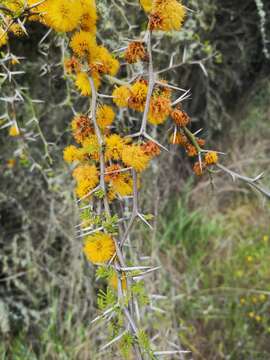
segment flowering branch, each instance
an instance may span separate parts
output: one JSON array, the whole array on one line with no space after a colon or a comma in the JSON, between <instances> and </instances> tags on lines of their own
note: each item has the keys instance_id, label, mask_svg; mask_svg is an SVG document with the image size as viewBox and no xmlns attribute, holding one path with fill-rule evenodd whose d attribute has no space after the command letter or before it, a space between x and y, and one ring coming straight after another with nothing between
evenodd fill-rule
<instances>
[{"instance_id":1,"label":"flowering branch","mask_svg":"<svg viewBox=\"0 0 270 360\"><path fill-rule=\"evenodd\" d=\"M154 158L167 148L147 132L147 126L159 126L170 120L174 129L169 139L170 143L181 146L191 159L199 159L194 164L193 171L199 176L216 168L225 172L233 178L246 183L270 198L270 192L257 184L263 174L253 178L242 176L220 164L219 159L220 152L205 150L205 140L198 137L198 132L193 133L190 129L191 119L182 107L182 103L191 96L190 90L186 90L158 78L163 73L183 66L185 62L173 65L172 56L170 66L154 72L152 38L156 31L170 32L180 30L186 15L186 8L177 0L164 0L142 1L142 6L148 15L148 26L143 40L135 40L112 53L105 47L98 44L96 30L97 14L95 2L87 0L70 0L40 1L34 4L29 0L16 10L0 6L0 13L7 27L0 34L0 41L3 46L8 44L7 33L21 31L25 33L24 24L28 18L48 26L49 30L40 42L42 43L52 30L62 33L69 33L61 41L65 77L69 76L80 95L90 100L90 108L86 114L75 113L71 123L72 134L76 145L67 146L64 151L64 160L73 166L72 175L76 182L77 203L80 215L80 224L75 227L77 238L84 238L83 250L87 260L97 266L97 278L106 280L106 291L100 290L97 301L100 314L92 322L104 320L111 323L117 330L112 332L110 341L101 347L101 351L118 346L121 351L131 348L136 360L155 359L159 356L184 354L183 349L157 351L143 328L143 315L146 309L164 310L154 307L142 280L160 268L156 266L146 266L139 263L131 235L137 218L152 229L149 218L140 212L139 200L140 180L143 172ZM138 113L139 129L135 134L120 133L114 130L113 125L116 115L113 103L119 109L132 112L133 119ZM123 66L128 67L141 61L143 70L130 72L135 76L125 81L117 77L120 65L114 54L123 53L126 62ZM22 94L18 90L14 97L4 99L12 108L14 128L10 132L11 136L19 136L14 102L23 100ZM105 94L100 90L103 80L114 86L112 94ZM193 61L189 64L199 64L206 73L202 62L210 59L211 55L199 61ZM13 75L18 75L6 70L5 79L10 79L16 85ZM125 15L124 11L117 5L129 28L134 28ZM48 155L47 143L41 133L40 135ZM69 94L64 103L71 105L71 98ZM65 49L68 41L69 50ZM180 91L180 96L173 94ZM6 68L4 61L2 66Z\"/></svg>"}]
</instances>

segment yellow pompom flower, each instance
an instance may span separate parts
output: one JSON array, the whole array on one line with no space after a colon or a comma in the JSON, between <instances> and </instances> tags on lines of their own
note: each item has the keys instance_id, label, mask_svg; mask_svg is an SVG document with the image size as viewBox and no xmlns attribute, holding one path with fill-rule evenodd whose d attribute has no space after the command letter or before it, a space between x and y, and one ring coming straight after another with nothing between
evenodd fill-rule
<instances>
[{"instance_id":1,"label":"yellow pompom flower","mask_svg":"<svg viewBox=\"0 0 270 360\"><path fill-rule=\"evenodd\" d=\"M45 20L48 21L48 25L58 32L69 32L75 29L78 25L80 21L83 11L82 7L80 2L76 0L48 0L47 5L47 11L45 15Z\"/></svg>"},{"instance_id":2,"label":"yellow pompom flower","mask_svg":"<svg viewBox=\"0 0 270 360\"><path fill-rule=\"evenodd\" d=\"M7 44L8 40L8 36L6 31L1 27L0 28L0 48Z\"/></svg>"},{"instance_id":3,"label":"yellow pompom flower","mask_svg":"<svg viewBox=\"0 0 270 360\"><path fill-rule=\"evenodd\" d=\"M105 140L106 147L105 150L105 159L108 160L120 160L122 156L123 149L125 145L127 140L122 138L118 135L117 134L113 134L111 135L106 137Z\"/></svg>"},{"instance_id":4,"label":"yellow pompom flower","mask_svg":"<svg viewBox=\"0 0 270 360\"><path fill-rule=\"evenodd\" d=\"M109 234L107 234L100 232L98 232L94 234L89 236L85 239L84 246L83 250L86 257L89 261L95 264L102 264L106 263L112 258L115 253L115 246L114 242L112 238Z\"/></svg>"},{"instance_id":5,"label":"yellow pompom flower","mask_svg":"<svg viewBox=\"0 0 270 360\"><path fill-rule=\"evenodd\" d=\"M116 193L123 197L134 194L133 193L133 181L131 176L129 175L131 174L123 173L125 174L120 174L118 177L111 180L111 189Z\"/></svg>"},{"instance_id":6,"label":"yellow pompom flower","mask_svg":"<svg viewBox=\"0 0 270 360\"><path fill-rule=\"evenodd\" d=\"M148 88L147 83L145 80L141 80L136 82L130 87L131 92L131 96L130 96L128 101L128 105L131 109L136 110L142 112L144 111Z\"/></svg>"},{"instance_id":7,"label":"yellow pompom flower","mask_svg":"<svg viewBox=\"0 0 270 360\"><path fill-rule=\"evenodd\" d=\"M108 74L114 76L115 76L119 69L120 65L118 61L108 50L108 49L102 46L97 46L94 55L90 54L89 63L90 68L94 71L96 71L101 74Z\"/></svg>"},{"instance_id":8,"label":"yellow pompom flower","mask_svg":"<svg viewBox=\"0 0 270 360\"><path fill-rule=\"evenodd\" d=\"M82 30L93 33L97 32L96 31L96 26L97 16L95 0L80 0L83 11L80 24Z\"/></svg>"},{"instance_id":9,"label":"yellow pompom flower","mask_svg":"<svg viewBox=\"0 0 270 360\"><path fill-rule=\"evenodd\" d=\"M70 46L73 51L79 58L83 58L85 57L89 58L90 53L92 57L95 54L97 47L95 35L93 33L84 31L79 31L74 34L71 39Z\"/></svg>"},{"instance_id":10,"label":"yellow pompom flower","mask_svg":"<svg viewBox=\"0 0 270 360\"><path fill-rule=\"evenodd\" d=\"M141 146L139 145L128 145L124 147L122 154L122 161L128 166L133 168L137 171L140 172L144 170L148 165L150 160L150 157L145 154Z\"/></svg>"},{"instance_id":11,"label":"yellow pompom flower","mask_svg":"<svg viewBox=\"0 0 270 360\"><path fill-rule=\"evenodd\" d=\"M112 94L113 98L113 101L119 108L126 107L128 106L128 100L131 94L130 89L128 86L122 85L124 86L116 87L114 90Z\"/></svg>"},{"instance_id":12,"label":"yellow pompom flower","mask_svg":"<svg viewBox=\"0 0 270 360\"><path fill-rule=\"evenodd\" d=\"M171 31L175 30L176 31L180 30L183 24L186 14L186 10L180 2L176 0L154 0L152 9L150 17L150 29L153 30Z\"/></svg>"},{"instance_id":13,"label":"yellow pompom flower","mask_svg":"<svg viewBox=\"0 0 270 360\"><path fill-rule=\"evenodd\" d=\"M76 193L80 198L89 194L91 190L92 190L96 187L99 182L99 174L97 169L95 165L91 165L85 164L84 165L80 165L76 167L72 174L75 179L77 183Z\"/></svg>"},{"instance_id":14,"label":"yellow pompom flower","mask_svg":"<svg viewBox=\"0 0 270 360\"><path fill-rule=\"evenodd\" d=\"M208 152L205 156L205 160L204 158L206 164L208 165L212 165L217 163L218 161L218 156L217 152L213 151Z\"/></svg>"},{"instance_id":15,"label":"yellow pompom flower","mask_svg":"<svg viewBox=\"0 0 270 360\"><path fill-rule=\"evenodd\" d=\"M88 75L84 72L79 72L76 77L76 81L75 83L77 87L80 91L82 96L87 96L91 95L92 91L91 92L91 87ZM98 89L101 83L101 82L98 76L93 77L93 78L96 90L97 89Z\"/></svg>"},{"instance_id":16,"label":"yellow pompom flower","mask_svg":"<svg viewBox=\"0 0 270 360\"><path fill-rule=\"evenodd\" d=\"M48 18L47 19L47 24L45 18L48 12L48 6L49 2L48 0L36 6L33 6L39 3L35 0L28 0L27 3L29 7L33 7L31 9L31 14L28 18L29 21L38 21L48 26L50 22Z\"/></svg>"},{"instance_id":17,"label":"yellow pompom flower","mask_svg":"<svg viewBox=\"0 0 270 360\"><path fill-rule=\"evenodd\" d=\"M100 105L97 109L96 115L98 126L102 129L104 129L112 124L115 118L115 113L112 108L111 106L105 105Z\"/></svg>"},{"instance_id":18,"label":"yellow pompom flower","mask_svg":"<svg viewBox=\"0 0 270 360\"><path fill-rule=\"evenodd\" d=\"M77 87L80 91L82 96L89 96L91 93L91 87L89 79L87 73L83 72L79 72L76 77L76 81L75 83Z\"/></svg>"},{"instance_id":19,"label":"yellow pompom flower","mask_svg":"<svg viewBox=\"0 0 270 360\"><path fill-rule=\"evenodd\" d=\"M68 146L64 149L63 156L65 162L70 163L81 160L83 156L80 150L80 149L73 145L69 145L71 146Z\"/></svg>"},{"instance_id":20,"label":"yellow pompom flower","mask_svg":"<svg viewBox=\"0 0 270 360\"><path fill-rule=\"evenodd\" d=\"M85 164L84 165L80 165L76 167L72 174L78 183L79 182L82 180L87 179L92 182L92 187L96 187L95 186L98 181L98 171L95 165L91 165Z\"/></svg>"},{"instance_id":21,"label":"yellow pompom flower","mask_svg":"<svg viewBox=\"0 0 270 360\"><path fill-rule=\"evenodd\" d=\"M164 123L168 117L170 113L171 109L171 101L167 97L159 96L154 96L156 97L152 97L150 103L150 107L148 115L148 122L154 125L158 125Z\"/></svg>"},{"instance_id":22,"label":"yellow pompom flower","mask_svg":"<svg viewBox=\"0 0 270 360\"><path fill-rule=\"evenodd\" d=\"M129 172L122 172L121 169L120 165L116 164L115 164L106 168L105 179L106 182L110 184L110 189L115 195L116 193L122 197L130 195L133 193L133 180Z\"/></svg>"},{"instance_id":23,"label":"yellow pompom flower","mask_svg":"<svg viewBox=\"0 0 270 360\"><path fill-rule=\"evenodd\" d=\"M20 132L17 126L14 125L10 127L9 130L9 136L14 137L16 137L20 135Z\"/></svg>"},{"instance_id":24,"label":"yellow pompom flower","mask_svg":"<svg viewBox=\"0 0 270 360\"><path fill-rule=\"evenodd\" d=\"M140 3L143 8L145 12L150 12L152 8L153 0L140 0Z\"/></svg>"}]
</instances>

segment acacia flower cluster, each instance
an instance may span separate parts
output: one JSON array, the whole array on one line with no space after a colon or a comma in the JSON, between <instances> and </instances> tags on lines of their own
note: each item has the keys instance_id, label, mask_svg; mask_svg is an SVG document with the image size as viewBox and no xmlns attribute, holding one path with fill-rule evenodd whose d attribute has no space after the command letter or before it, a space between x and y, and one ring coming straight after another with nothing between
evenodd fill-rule
<instances>
[{"instance_id":1,"label":"acacia flower cluster","mask_svg":"<svg viewBox=\"0 0 270 360\"><path fill-rule=\"evenodd\" d=\"M118 80L116 76L120 68L120 61L110 51L97 40L97 25L98 17L95 0L46 0L38 2L34 0L3 0L4 26L0 27L0 47L7 44L10 31L18 37L26 33L25 20L36 21L57 32L64 33L68 43L68 50L63 64L65 73L84 100L89 102L89 111L76 113L71 121L70 128L75 143L66 147L63 154L64 159L72 168L72 175L76 185L75 190L82 220L79 231L79 237L84 239L83 251L88 261L99 266L97 271L98 277L107 279L107 291L99 294L98 300L99 308L103 313L97 318L110 320L114 316L113 321L117 322L118 330L124 327L125 350L128 344L133 348L136 359L144 359L145 352L151 360L156 358L145 331L138 328L137 322L140 318L138 301L147 305L148 299L144 292L143 282L137 281L137 277L143 277L145 268L135 264L135 272L130 255L131 247L127 251L124 247L136 219L150 226L147 217L140 213L138 197L143 173L155 157L159 155L164 146L160 144L148 134L148 129L168 123L170 128L169 143L180 146L190 158L194 159L193 170L199 176L210 171L215 166L248 183L268 196L268 192L257 185L257 180L241 176L227 169L219 163L218 152L205 150L205 141L191 131L191 119L181 106L186 96L176 97L177 87L158 77L159 72L155 73L152 55L152 37L156 31L168 32L181 30L186 14L186 8L177 0L139 0L148 17L148 25L143 38L131 41L125 49L122 55L128 67L140 61L144 70L131 80ZM131 113L139 120L140 130L134 134L116 132L116 123L124 109L127 114ZM109 78L115 85L108 96L100 93L103 84ZM11 137L20 136L20 129L14 124L8 131ZM109 305L113 315L106 318ZM155 270L148 268L146 272Z\"/></svg>"}]
</instances>

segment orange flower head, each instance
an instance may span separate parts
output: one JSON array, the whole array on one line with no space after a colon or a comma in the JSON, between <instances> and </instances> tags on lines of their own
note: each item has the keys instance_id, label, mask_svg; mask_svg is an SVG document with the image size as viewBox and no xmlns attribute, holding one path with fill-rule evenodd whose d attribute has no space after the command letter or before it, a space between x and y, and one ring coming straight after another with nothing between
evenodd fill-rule
<instances>
[{"instance_id":1,"label":"orange flower head","mask_svg":"<svg viewBox=\"0 0 270 360\"><path fill-rule=\"evenodd\" d=\"M190 120L190 119L187 114L187 113L177 108L176 108L171 112L171 116L176 125L177 125L181 127L185 127L189 124Z\"/></svg>"},{"instance_id":2,"label":"orange flower head","mask_svg":"<svg viewBox=\"0 0 270 360\"><path fill-rule=\"evenodd\" d=\"M193 157L197 155L198 155L198 153L196 147L191 144L187 144L186 146L186 150L189 157Z\"/></svg>"},{"instance_id":3,"label":"orange flower head","mask_svg":"<svg viewBox=\"0 0 270 360\"><path fill-rule=\"evenodd\" d=\"M77 74L81 69L81 65L79 61L74 57L70 57L72 58L65 59L64 64L65 69L67 74Z\"/></svg>"},{"instance_id":4,"label":"orange flower head","mask_svg":"<svg viewBox=\"0 0 270 360\"><path fill-rule=\"evenodd\" d=\"M186 136L180 132L175 132L177 133L173 133L170 137L169 142L172 144L176 144L180 145L185 146L188 144L188 140Z\"/></svg>"},{"instance_id":5,"label":"orange flower head","mask_svg":"<svg viewBox=\"0 0 270 360\"><path fill-rule=\"evenodd\" d=\"M80 114L74 117L71 123L72 133L74 138L77 143L81 143L90 135L94 133L93 127L90 124L90 120L87 116Z\"/></svg>"},{"instance_id":6,"label":"orange flower head","mask_svg":"<svg viewBox=\"0 0 270 360\"><path fill-rule=\"evenodd\" d=\"M198 176L202 176L203 174L203 170L205 169L206 165L204 162L200 163L199 161L195 163L193 169L194 173Z\"/></svg>"},{"instance_id":7,"label":"orange flower head","mask_svg":"<svg viewBox=\"0 0 270 360\"><path fill-rule=\"evenodd\" d=\"M180 132L177 131L177 132L171 134L169 141L171 144L175 145L179 145L186 146L188 143L188 139L185 135Z\"/></svg>"},{"instance_id":8,"label":"orange flower head","mask_svg":"<svg viewBox=\"0 0 270 360\"><path fill-rule=\"evenodd\" d=\"M150 157L158 156L160 153L160 149L158 145L152 141L149 141L140 146L143 150L144 154Z\"/></svg>"},{"instance_id":9,"label":"orange flower head","mask_svg":"<svg viewBox=\"0 0 270 360\"><path fill-rule=\"evenodd\" d=\"M95 52L93 56L90 52L89 65L89 66L92 72L96 72L99 74L108 74L112 76L116 75L119 69L120 65L118 61L108 50L108 49L102 46L97 46L95 50Z\"/></svg>"},{"instance_id":10,"label":"orange flower head","mask_svg":"<svg viewBox=\"0 0 270 360\"><path fill-rule=\"evenodd\" d=\"M164 84L164 86L159 84L156 85L154 91L154 93L158 93L157 94L167 98L170 99L172 94L172 90L167 86L167 81L165 80L160 80L159 82L163 84Z\"/></svg>"},{"instance_id":11,"label":"orange flower head","mask_svg":"<svg viewBox=\"0 0 270 360\"><path fill-rule=\"evenodd\" d=\"M118 164L114 164L107 167L106 166L105 177L105 181L108 182L114 179L120 178L119 177L121 170L121 166Z\"/></svg>"},{"instance_id":12,"label":"orange flower head","mask_svg":"<svg viewBox=\"0 0 270 360\"><path fill-rule=\"evenodd\" d=\"M135 63L139 61L146 61L148 60L148 56L144 46L143 42L139 41L134 41L130 43L129 43L128 47L125 53L125 58L127 62L131 64Z\"/></svg>"},{"instance_id":13,"label":"orange flower head","mask_svg":"<svg viewBox=\"0 0 270 360\"><path fill-rule=\"evenodd\" d=\"M157 30L161 30L163 25L164 17L161 12L156 11L156 12L151 14L150 17L149 22L149 26L151 31Z\"/></svg>"},{"instance_id":14,"label":"orange flower head","mask_svg":"<svg viewBox=\"0 0 270 360\"><path fill-rule=\"evenodd\" d=\"M206 143L204 139L200 138L196 138L196 140L199 146L201 147L205 146L205 142Z\"/></svg>"}]
</instances>

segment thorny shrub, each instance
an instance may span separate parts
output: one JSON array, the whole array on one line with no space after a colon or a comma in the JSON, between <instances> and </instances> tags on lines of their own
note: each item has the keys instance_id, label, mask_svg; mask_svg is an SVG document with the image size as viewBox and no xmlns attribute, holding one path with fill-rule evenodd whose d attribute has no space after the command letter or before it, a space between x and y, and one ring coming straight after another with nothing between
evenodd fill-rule
<instances>
[{"instance_id":1,"label":"thorny shrub","mask_svg":"<svg viewBox=\"0 0 270 360\"><path fill-rule=\"evenodd\" d=\"M119 348L123 356L129 358L133 354L136 359L156 359L158 355L166 354L170 355L182 353L182 349L158 351L151 342L147 329L142 323L142 315L150 301L143 278L158 269L144 264L144 260L136 252L136 243L131 242L130 234L135 223L141 221L151 228L152 215L141 213L139 201L139 193L144 172L154 158L167 148L156 140L149 129L170 122L168 142L184 149L188 157L192 159L194 172L197 176L212 175L218 170L226 171L234 179L238 178L269 197L269 192L257 183L262 177L249 178L238 174L224 167L220 162L221 153L207 149L204 139L198 137L198 131L194 133L190 130L191 119L183 107L184 101L190 97L190 92L167 82L160 74L182 65L172 63L165 69L158 71L153 68L153 38L174 31L180 31L188 14L188 9L177 0L140 0L148 21L141 38L136 38L121 49L108 49L99 43L97 29L98 16L94 0L41 0L3 0L0 6L1 13L0 46L7 51L2 53L2 67L7 63L14 65L22 61L9 53L9 36L21 37L27 33L27 22L38 22L61 36L68 45L64 53L64 74L70 79L81 96L89 102L89 111L77 113L74 109L74 116L71 122L71 131L76 145L72 144L64 149L64 160L71 165L73 177L76 183L77 202L81 216L78 227L80 236L84 239L83 251L87 260L97 266L96 277L106 279L107 287L99 291L97 301L100 312L93 322L100 321L109 328L111 338L108 343L101 346L102 351L111 346ZM7 116L9 120L5 125L9 130L10 137L23 139L24 133L17 123L14 103L20 95L16 90L15 81L15 98L5 99L9 103ZM104 81L109 81L113 86L110 94L104 94L102 90ZM129 71L136 63L141 63L132 77L128 77ZM40 130L40 135L43 140L47 158L51 161L45 138ZM128 117L134 119L130 128ZM14 162L10 159L8 167L14 166Z\"/></svg>"}]
</instances>

